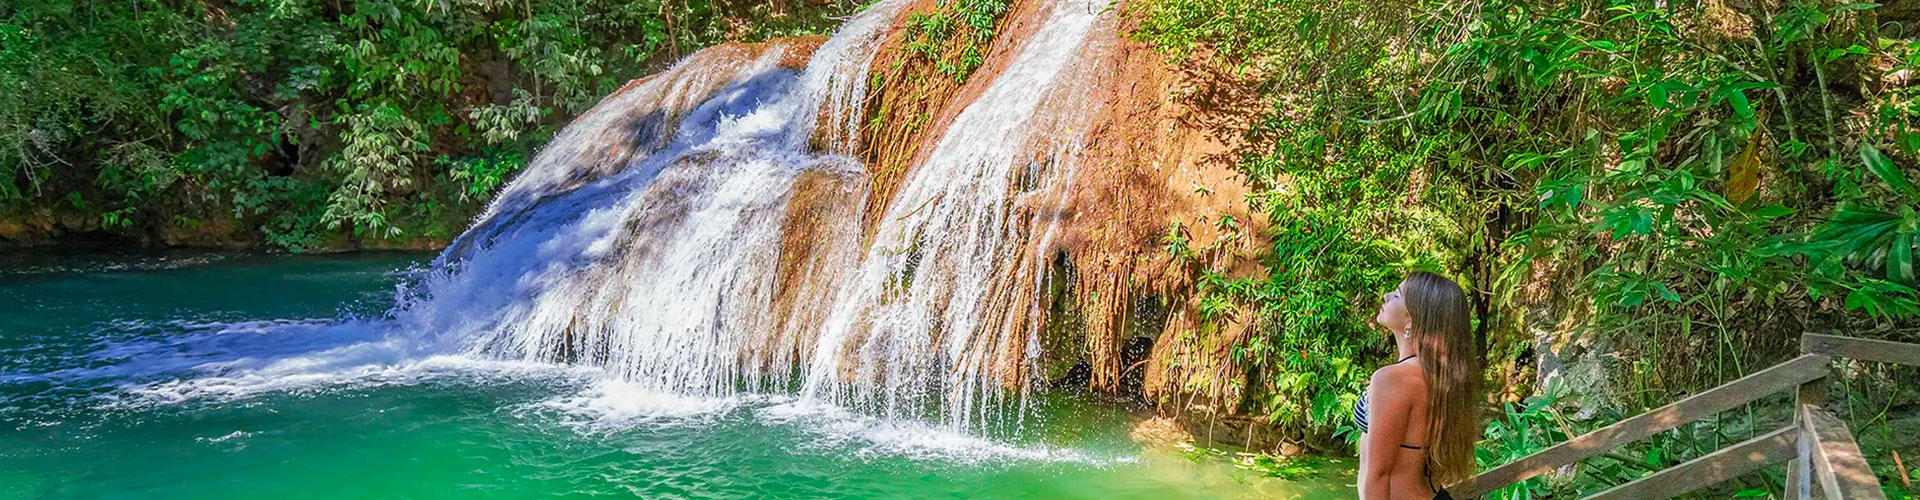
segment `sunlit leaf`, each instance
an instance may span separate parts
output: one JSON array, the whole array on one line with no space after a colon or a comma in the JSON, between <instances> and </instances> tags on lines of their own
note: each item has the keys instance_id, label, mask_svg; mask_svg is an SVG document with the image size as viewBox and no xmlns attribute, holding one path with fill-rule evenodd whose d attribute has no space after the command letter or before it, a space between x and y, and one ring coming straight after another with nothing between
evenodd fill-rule
<instances>
[{"instance_id":1,"label":"sunlit leaf","mask_svg":"<svg viewBox=\"0 0 1920 500\"><path fill-rule=\"evenodd\" d=\"M1755 127L1741 152L1729 166L1726 193L1726 199L1736 205L1743 204L1753 196L1758 188L1760 163L1758 151L1763 128Z\"/></svg>"}]
</instances>

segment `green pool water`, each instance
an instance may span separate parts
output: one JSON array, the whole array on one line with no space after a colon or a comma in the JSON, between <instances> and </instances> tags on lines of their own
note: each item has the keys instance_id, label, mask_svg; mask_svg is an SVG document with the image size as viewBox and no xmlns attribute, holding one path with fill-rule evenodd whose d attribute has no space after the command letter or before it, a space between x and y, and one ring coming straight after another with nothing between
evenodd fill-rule
<instances>
[{"instance_id":1,"label":"green pool water","mask_svg":"<svg viewBox=\"0 0 1920 500\"><path fill-rule=\"evenodd\" d=\"M1222 463L1142 448L1127 437L1135 416L1127 408L1070 393L1040 394L1035 410L1013 435L984 438L928 425L872 419L774 394L714 400L645 392L586 368L491 361L454 354L424 332L399 332L383 317L401 284L432 255L273 256L188 254L64 255L37 253L0 256L0 498L1006 498L1164 499L1169 498L1351 498L1351 477L1332 465L1324 476L1295 482L1263 477Z\"/></svg>"}]
</instances>

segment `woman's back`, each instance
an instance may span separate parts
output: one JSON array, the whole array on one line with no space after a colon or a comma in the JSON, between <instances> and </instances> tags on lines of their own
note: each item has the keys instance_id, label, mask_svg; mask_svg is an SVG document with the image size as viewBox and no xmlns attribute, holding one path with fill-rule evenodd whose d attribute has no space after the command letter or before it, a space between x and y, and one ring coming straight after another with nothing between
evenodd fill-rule
<instances>
[{"instance_id":1,"label":"woman's back","mask_svg":"<svg viewBox=\"0 0 1920 500\"><path fill-rule=\"evenodd\" d=\"M1368 389L1368 397L1391 398L1399 400L1378 405L1392 410L1384 412L1376 410L1368 414L1366 429L1388 429L1386 433L1363 430L1361 446L1364 453L1383 451L1392 458L1381 462L1388 469L1387 488L1392 499L1415 498L1422 499L1433 498L1435 485L1431 485L1428 473L1429 444L1427 438L1431 424L1428 412L1426 380L1416 358L1381 368L1374 376L1375 384ZM1384 442L1375 443L1374 438Z\"/></svg>"}]
</instances>

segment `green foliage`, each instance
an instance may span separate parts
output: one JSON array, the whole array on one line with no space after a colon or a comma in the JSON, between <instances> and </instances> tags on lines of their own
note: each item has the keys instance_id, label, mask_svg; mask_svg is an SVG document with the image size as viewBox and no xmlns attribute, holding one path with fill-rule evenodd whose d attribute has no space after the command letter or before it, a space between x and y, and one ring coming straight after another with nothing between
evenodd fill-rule
<instances>
[{"instance_id":1,"label":"green foliage","mask_svg":"<svg viewBox=\"0 0 1920 500\"><path fill-rule=\"evenodd\" d=\"M1783 246L1786 251L1809 256L1817 286L1815 293L1845 291L1846 308L1862 310L1876 317L1912 317L1920 314L1920 302L1915 301L1915 246L1920 244L1920 215L1916 215L1914 203L1920 202L1920 193L1890 161L1869 143L1861 143L1861 159L1867 170L1886 183L1896 196L1845 201L1835 209L1834 215L1803 239Z\"/></svg>"},{"instance_id":2,"label":"green foliage","mask_svg":"<svg viewBox=\"0 0 1920 500\"><path fill-rule=\"evenodd\" d=\"M1378 296L1395 288L1406 271L1437 268L1457 257L1448 247L1459 243L1458 224L1446 220L1448 215L1422 207L1403 206L1402 188L1415 171L1423 167L1425 156L1394 154L1378 142L1366 142L1330 155L1325 150L1325 137L1310 129L1292 126L1276 116L1266 126L1281 133L1271 153L1251 156L1241 163L1243 174L1261 186L1289 186L1285 196L1273 191L1254 200L1254 208L1271 220L1265 277L1229 280L1209 271L1201 275L1202 305L1223 299L1251 310L1261 332L1233 350L1234 360L1267 375L1253 386L1272 422L1320 433L1340 431L1361 393L1385 338L1371 322Z\"/></svg>"},{"instance_id":3,"label":"green foliage","mask_svg":"<svg viewBox=\"0 0 1920 500\"><path fill-rule=\"evenodd\" d=\"M409 118L396 108L384 105L370 108L363 107L354 113L341 115L338 120L346 126L346 143L339 155L329 160L327 166L340 176L341 184L329 198L324 218L328 221L329 229L336 229L345 221L354 229L383 230L398 236L399 230L386 224L384 205L388 188L403 189L413 185L408 175L414 170L414 157L427 151L426 126Z\"/></svg>"},{"instance_id":4,"label":"green foliage","mask_svg":"<svg viewBox=\"0 0 1920 500\"><path fill-rule=\"evenodd\" d=\"M1476 460L1482 468L1489 468L1514 461L1566 440L1574 435L1559 411L1558 404L1564 393L1550 391L1543 394L1527 398L1522 405L1504 404L1502 416L1488 423L1482 444L1476 449ZM1536 477L1489 494L1487 499L1519 500L1545 496L1551 493L1545 478Z\"/></svg>"},{"instance_id":5,"label":"green foliage","mask_svg":"<svg viewBox=\"0 0 1920 500\"><path fill-rule=\"evenodd\" d=\"M266 221L259 227L269 245L297 252L320 247L326 232L324 211L318 207L325 207L332 190L327 183L319 180L284 177L271 177L254 181L245 192L247 196L235 196L236 210L243 213L266 214ZM271 206L280 204L302 208L267 210Z\"/></svg>"},{"instance_id":6,"label":"green foliage","mask_svg":"<svg viewBox=\"0 0 1920 500\"><path fill-rule=\"evenodd\" d=\"M1496 377L1524 381L1542 330L1561 334L1552 342L1602 342L1621 362L1610 364L1613 390L1588 404L1625 415L1719 383L1793 353L1793 336L1805 329L1912 325L1920 316L1913 274L1920 196L1909 180L1919 152L1917 87L1863 84L1916 66L1918 42L1878 39L1872 4L1793 3L1738 12L1712 4L1666 4L1640 0L1419 2L1404 5L1369 2L1154 0L1133 5L1138 27L1132 34L1181 64L1219 68L1232 85L1259 90L1272 112L1243 133L1251 146L1239 163L1255 206L1269 219L1271 246L1264 276L1230 280L1201 267L1199 293L1222 296L1257 316L1258 333L1239 345L1254 390L1244 409L1319 435L1333 429L1372 367L1391 360L1369 325L1377 297L1408 269L1436 269L1470 286ZM1545 407L1528 403L1491 430L1481 458L1512 459L1580 430L1580 425L1547 427ZM1604 461L1617 470L1590 472L1597 484L1637 477L1635 467ZM1836 79L1861 86L1857 96L1837 88Z\"/></svg>"},{"instance_id":7,"label":"green foliage","mask_svg":"<svg viewBox=\"0 0 1920 500\"><path fill-rule=\"evenodd\" d=\"M1282 45L1301 42L1297 32L1338 13L1331 11L1324 13L1300 12L1300 5L1285 2L1229 0L1165 0L1146 3L1137 7L1140 23L1133 35L1153 44L1159 49L1181 60L1191 57L1195 51L1203 48L1213 51L1222 59L1236 63L1275 57L1282 51Z\"/></svg>"},{"instance_id":8,"label":"green foliage","mask_svg":"<svg viewBox=\"0 0 1920 500\"><path fill-rule=\"evenodd\" d=\"M489 154L456 160L441 159L454 163L449 171L453 180L461 183L460 196L464 199L486 200L501 186L505 184L509 176L525 166L526 160L518 151L497 151Z\"/></svg>"},{"instance_id":9,"label":"green foliage","mask_svg":"<svg viewBox=\"0 0 1920 500\"><path fill-rule=\"evenodd\" d=\"M306 249L343 230L372 239L446 232L461 223L560 126L623 83L708 44L818 32L856 5L840 3L734 5L707 1L624 0L612 2L533 1L289 0L91 2L52 0L0 4L0 84L15 90L0 94L0 210L57 206L98 220L100 230L132 236L231 212L280 248Z\"/></svg>"},{"instance_id":10,"label":"green foliage","mask_svg":"<svg viewBox=\"0 0 1920 500\"><path fill-rule=\"evenodd\" d=\"M1379 296L1393 289L1408 270L1457 268L1476 228L1458 218L1474 208L1461 185L1445 175L1465 166L1446 158L1443 147L1455 139L1452 135L1418 136L1411 134L1343 136L1337 127L1324 127L1327 102L1275 100L1273 109L1245 133L1259 146L1244 152L1238 167L1252 189L1252 208L1268 220L1264 276L1230 278L1214 270L1198 269L1199 318L1206 322L1230 319L1250 322L1259 333L1232 347L1233 360L1252 375L1244 397L1249 411L1263 414L1274 424L1310 435L1341 435L1357 440L1348 423L1373 368L1392 348L1372 322ZM1314 44L1301 40L1305 26L1322 18L1338 18L1358 3L1323 11L1322 5L1174 0L1147 3L1140 12L1143 27L1133 34L1184 60L1203 45L1242 71L1258 72L1263 64L1279 64L1291 57L1316 59ZM1385 54L1376 53L1335 64L1342 76L1361 79ZM1414 179L1426 180L1425 195L1415 200L1406 194ZM1281 88L1302 83L1278 75L1263 87ZM1176 260L1197 250L1167 243ZM1220 222L1237 228L1241 222L1222 217ZM1226 318L1237 310L1250 317ZM1343 87L1341 93L1366 91Z\"/></svg>"},{"instance_id":11,"label":"green foliage","mask_svg":"<svg viewBox=\"0 0 1920 500\"><path fill-rule=\"evenodd\" d=\"M983 64L1000 22L1010 8L1011 0L940 0L936 10L911 14L907 19L906 50L915 56L918 62L932 64L941 73L961 83Z\"/></svg>"}]
</instances>

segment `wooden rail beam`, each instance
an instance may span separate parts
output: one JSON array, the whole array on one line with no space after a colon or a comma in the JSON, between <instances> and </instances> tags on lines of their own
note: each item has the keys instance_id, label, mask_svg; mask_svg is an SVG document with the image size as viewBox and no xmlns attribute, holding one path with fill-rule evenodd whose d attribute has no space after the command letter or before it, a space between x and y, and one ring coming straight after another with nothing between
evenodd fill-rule
<instances>
[{"instance_id":1,"label":"wooden rail beam","mask_svg":"<svg viewBox=\"0 0 1920 500\"><path fill-rule=\"evenodd\" d=\"M1743 474L1792 458L1796 452L1794 444L1800 433L1800 426L1790 425L1780 429L1618 486L1585 498L1588 500L1635 500L1674 497L1697 489L1726 481Z\"/></svg>"},{"instance_id":2,"label":"wooden rail beam","mask_svg":"<svg viewBox=\"0 0 1920 500\"><path fill-rule=\"evenodd\" d=\"M1920 345L1888 341L1817 334L1803 334L1802 351L1806 354L1817 354L1868 361L1920 366Z\"/></svg>"},{"instance_id":3,"label":"wooden rail beam","mask_svg":"<svg viewBox=\"0 0 1920 500\"><path fill-rule=\"evenodd\" d=\"M1863 500L1884 500L1885 496L1878 481L1843 421L1827 411L1813 406L1799 406L1799 437L1806 449L1810 450L1813 480L1828 499Z\"/></svg>"},{"instance_id":4,"label":"wooden rail beam","mask_svg":"<svg viewBox=\"0 0 1920 500\"><path fill-rule=\"evenodd\" d=\"M1447 487L1457 498L1476 498L1492 491L1536 476L1558 467L1609 451L1618 447L1743 404L1767 395L1782 392L1827 375L1831 357L1819 354L1807 354L1651 411L1580 436Z\"/></svg>"}]
</instances>

